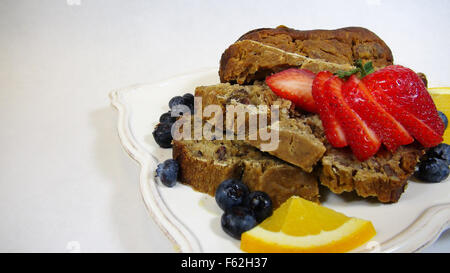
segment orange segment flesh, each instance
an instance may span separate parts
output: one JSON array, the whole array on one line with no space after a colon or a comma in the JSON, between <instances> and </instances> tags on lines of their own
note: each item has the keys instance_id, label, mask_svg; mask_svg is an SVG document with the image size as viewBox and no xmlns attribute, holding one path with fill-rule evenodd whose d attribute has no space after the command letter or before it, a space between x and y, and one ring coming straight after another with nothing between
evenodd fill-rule
<instances>
[{"instance_id":1,"label":"orange segment flesh","mask_svg":"<svg viewBox=\"0 0 450 273\"><path fill-rule=\"evenodd\" d=\"M241 249L247 252L345 252L360 246L374 236L376 232L371 222L356 218L351 218L343 214L296 196L293 196L274 211L273 215L256 227L251 230L244 233L241 239Z\"/></svg>"}]
</instances>

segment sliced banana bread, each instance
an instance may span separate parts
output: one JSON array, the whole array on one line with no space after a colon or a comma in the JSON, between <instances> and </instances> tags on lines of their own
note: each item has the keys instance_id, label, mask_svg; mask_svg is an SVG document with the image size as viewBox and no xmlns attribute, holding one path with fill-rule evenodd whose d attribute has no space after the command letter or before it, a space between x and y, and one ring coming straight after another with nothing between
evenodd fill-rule
<instances>
[{"instance_id":1,"label":"sliced banana bread","mask_svg":"<svg viewBox=\"0 0 450 273\"><path fill-rule=\"evenodd\" d=\"M300 116L293 116L296 111L293 105L290 101L277 97L266 84L257 82L253 85L248 85L244 86L236 84L232 85L228 83L209 86L201 86L196 88L195 93L196 97L202 97L202 105L203 109L210 105L218 105L222 107L223 116L222 118L225 125L226 121L226 106L242 106L244 109L265 104L269 107L275 105L279 105L279 120L277 132L278 146L271 149L267 149L267 152L283 160L301 168L307 172L311 172L316 163L320 160L326 150L324 143L313 134L310 126L307 122L306 115ZM269 142L268 140L261 140L259 134L251 138L247 135L244 141L249 144L259 149ZM268 127L258 127L258 129L277 130L270 123ZM249 129L248 115L244 126ZM268 121L270 122L271 111L268 111ZM261 113L249 110L248 113ZM238 123L235 116L235 124ZM215 122L214 118L211 122Z\"/></svg>"},{"instance_id":2,"label":"sliced banana bread","mask_svg":"<svg viewBox=\"0 0 450 273\"><path fill-rule=\"evenodd\" d=\"M364 28L358 27L350 27L333 30L312 30L302 31L280 26L276 28L265 28L253 30L243 35L222 54L219 73L221 82L235 82L242 84L264 79L267 75L292 67L304 68L316 72L327 70L333 72L340 70L351 70L355 60L372 61L375 69L389 65L393 63L393 58L390 48L376 34Z\"/></svg>"},{"instance_id":3,"label":"sliced banana bread","mask_svg":"<svg viewBox=\"0 0 450 273\"><path fill-rule=\"evenodd\" d=\"M348 149L343 149L329 148L321 161L322 165L319 171L321 184L326 186L333 192L339 194L343 192L348 192L355 191L360 197L375 197L382 202L397 202L404 191L407 184L407 179L411 176L420 157L424 154L424 150L414 144L400 147L394 154L386 150L381 150L374 156L368 160L363 162L359 162Z\"/></svg>"},{"instance_id":4,"label":"sliced banana bread","mask_svg":"<svg viewBox=\"0 0 450 273\"><path fill-rule=\"evenodd\" d=\"M196 96L203 97L203 107L212 104L220 104L223 108L227 105L278 104L281 108L279 133L280 141L277 149L268 153L272 155L300 167L309 172L317 165L315 171L318 175L321 183L329 188L332 192L338 193L355 191L359 196L366 197L372 196L383 202L397 202L404 190L408 179L414 171L415 166L420 158L424 153L424 148L416 144L400 147L394 154L382 149L373 157L363 162L358 161L348 148L335 148L329 145L326 139L321 121L318 115L299 112L291 106L290 102L277 97L265 84L256 81L254 85L222 84L210 86L201 86L196 89ZM247 140L245 142L260 149L260 142Z\"/></svg>"},{"instance_id":5,"label":"sliced banana bread","mask_svg":"<svg viewBox=\"0 0 450 273\"><path fill-rule=\"evenodd\" d=\"M327 150L321 160L316 170L319 175L320 184L327 186L333 192L339 194L345 192L350 192L355 191L358 196L365 197L376 197L379 201L384 203L397 202L404 191L406 187L408 178L412 175L421 156L425 153L425 149L420 144L415 143L405 146L400 146L394 154L383 148L375 155L367 160L362 162L356 159L349 148L334 148L327 142L322 124L320 118L316 115L305 118L306 122L318 139L321 139L325 145Z\"/></svg>"},{"instance_id":6,"label":"sliced banana bread","mask_svg":"<svg viewBox=\"0 0 450 273\"><path fill-rule=\"evenodd\" d=\"M298 168L282 161L240 141L220 140L206 140L182 140L173 142L173 158L178 161L180 166L179 177L179 181L183 183L191 186L198 191L214 195L219 184L226 179L233 178L241 179L252 190L258 190L266 192L271 198L276 208L294 194L315 202L319 202L319 192L317 175L305 172Z\"/></svg>"}]
</instances>

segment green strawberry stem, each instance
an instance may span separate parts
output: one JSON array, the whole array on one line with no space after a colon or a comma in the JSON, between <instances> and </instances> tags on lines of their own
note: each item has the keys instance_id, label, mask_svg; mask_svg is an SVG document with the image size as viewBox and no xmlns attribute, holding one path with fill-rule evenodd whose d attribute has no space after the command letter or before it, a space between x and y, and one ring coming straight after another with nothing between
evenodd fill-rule
<instances>
[{"instance_id":1,"label":"green strawberry stem","mask_svg":"<svg viewBox=\"0 0 450 273\"><path fill-rule=\"evenodd\" d=\"M343 79L351 76L351 75L359 73L360 74L360 78L362 78L371 73L374 72L374 69L371 61L367 62L363 64L361 59L357 59L354 64L355 68L349 71L346 71L340 70L335 73L338 77Z\"/></svg>"}]
</instances>

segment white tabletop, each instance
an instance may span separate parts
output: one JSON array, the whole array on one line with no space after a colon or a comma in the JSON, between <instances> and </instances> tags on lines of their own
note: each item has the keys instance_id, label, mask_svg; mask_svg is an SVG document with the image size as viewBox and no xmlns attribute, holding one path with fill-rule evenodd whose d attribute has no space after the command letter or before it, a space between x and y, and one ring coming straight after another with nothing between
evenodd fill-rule
<instances>
[{"instance_id":1,"label":"white tabletop","mask_svg":"<svg viewBox=\"0 0 450 273\"><path fill-rule=\"evenodd\" d=\"M173 252L172 246L146 212L138 190L138 166L122 149L116 131L117 114L110 105L108 93L113 89L137 83L158 81L172 76L206 67L217 67L221 52L242 34L254 28L273 27L282 24L298 29L335 28L353 25L366 27L378 34L391 47L396 62L427 74L431 86L450 85L449 47L450 1L395 1L377 0L355 1L191 1L46 0L35 1L2 0L0 4L0 123L2 129L0 135L0 252ZM428 248L426 252L450 252L450 231L443 233L438 241ZM179 90L181 94L193 90Z\"/></svg>"}]
</instances>

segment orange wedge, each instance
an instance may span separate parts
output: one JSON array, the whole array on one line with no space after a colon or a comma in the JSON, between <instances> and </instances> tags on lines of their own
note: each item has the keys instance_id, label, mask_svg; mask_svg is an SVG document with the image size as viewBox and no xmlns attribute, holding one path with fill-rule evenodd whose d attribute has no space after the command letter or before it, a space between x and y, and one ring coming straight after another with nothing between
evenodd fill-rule
<instances>
[{"instance_id":1,"label":"orange wedge","mask_svg":"<svg viewBox=\"0 0 450 273\"><path fill-rule=\"evenodd\" d=\"M444 113L447 117L448 118L450 118L450 87L437 87L433 88L428 88L428 90L431 96L432 97L437 109L438 110ZM450 144L450 129L446 129L448 130L445 130L443 138L444 138L443 142L449 144Z\"/></svg>"},{"instance_id":2,"label":"orange wedge","mask_svg":"<svg viewBox=\"0 0 450 273\"><path fill-rule=\"evenodd\" d=\"M346 252L355 248L365 243L376 234L375 230L371 222L362 219L349 217L333 210L296 196L293 196L274 211L273 215L254 228L242 234L241 241L241 250L248 252L266 253L287 252Z\"/></svg>"}]
</instances>

